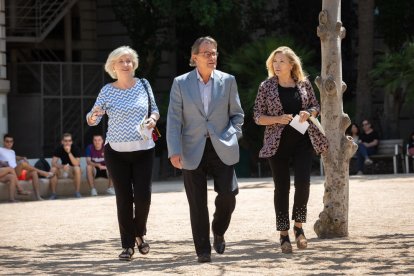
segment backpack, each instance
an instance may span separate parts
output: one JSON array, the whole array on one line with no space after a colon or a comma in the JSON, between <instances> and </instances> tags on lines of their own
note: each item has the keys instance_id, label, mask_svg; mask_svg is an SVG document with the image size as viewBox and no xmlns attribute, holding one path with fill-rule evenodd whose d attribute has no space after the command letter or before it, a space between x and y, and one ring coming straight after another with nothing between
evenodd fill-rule
<instances>
[{"instance_id":1,"label":"backpack","mask_svg":"<svg viewBox=\"0 0 414 276\"><path fill-rule=\"evenodd\" d=\"M49 164L44 158L40 158L34 165L34 167L40 170L42 170L48 172L49 172L51 168ZM41 176L39 176L43 178L45 177Z\"/></svg>"}]
</instances>

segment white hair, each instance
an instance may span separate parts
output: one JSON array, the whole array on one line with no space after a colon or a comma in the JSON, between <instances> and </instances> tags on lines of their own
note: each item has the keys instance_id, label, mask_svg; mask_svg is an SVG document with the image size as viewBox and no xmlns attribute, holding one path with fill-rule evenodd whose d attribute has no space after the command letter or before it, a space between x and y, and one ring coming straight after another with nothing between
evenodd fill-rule
<instances>
[{"instance_id":1,"label":"white hair","mask_svg":"<svg viewBox=\"0 0 414 276\"><path fill-rule=\"evenodd\" d=\"M139 61L137 52L135 50L128 46L121 46L112 51L108 56L107 60L104 67L106 72L114 79L117 79L116 73L114 69L114 63L115 63L117 59L124 55L129 55L132 57L133 67L134 72L138 67Z\"/></svg>"}]
</instances>

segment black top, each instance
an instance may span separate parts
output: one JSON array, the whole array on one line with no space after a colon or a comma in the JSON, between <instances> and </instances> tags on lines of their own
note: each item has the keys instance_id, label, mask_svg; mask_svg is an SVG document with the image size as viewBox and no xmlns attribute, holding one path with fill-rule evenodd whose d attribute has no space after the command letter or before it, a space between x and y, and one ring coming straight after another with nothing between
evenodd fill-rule
<instances>
[{"instance_id":1,"label":"black top","mask_svg":"<svg viewBox=\"0 0 414 276\"><path fill-rule=\"evenodd\" d=\"M299 113L302 109L302 102L299 91L297 87L283 87L279 85L278 86L279 97L285 114L292 114L293 116Z\"/></svg>"},{"instance_id":2,"label":"black top","mask_svg":"<svg viewBox=\"0 0 414 276\"><path fill-rule=\"evenodd\" d=\"M282 133L281 139L278 150L276 154L279 158L289 158L295 152L299 150L304 152L308 150L313 150L307 130L304 134L302 134L288 124L285 127ZM301 99L298 87L283 87L279 85L278 86L279 97L285 114L291 114L294 116L299 113L302 109L302 99Z\"/></svg>"},{"instance_id":3,"label":"black top","mask_svg":"<svg viewBox=\"0 0 414 276\"><path fill-rule=\"evenodd\" d=\"M370 143L375 140L379 140L379 136L377 132L374 129L371 133L367 134L364 132L361 133L359 137L359 138L361 142ZM374 147L377 148L377 146Z\"/></svg>"},{"instance_id":4,"label":"black top","mask_svg":"<svg viewBox=\"0 0 414 276\"><path fill-rule=\"evenodd\" d=\"M64 150L63 145L59 145L55 150L53 157L57 157L61 159L61 164L64 165L68 164L72 166L74 166L73 165L69 157L68 153ZM81 157L81 152L79 148L77 146L73 145L71 147L71 152L75 158Z\"/></svg>"}]
</instances>

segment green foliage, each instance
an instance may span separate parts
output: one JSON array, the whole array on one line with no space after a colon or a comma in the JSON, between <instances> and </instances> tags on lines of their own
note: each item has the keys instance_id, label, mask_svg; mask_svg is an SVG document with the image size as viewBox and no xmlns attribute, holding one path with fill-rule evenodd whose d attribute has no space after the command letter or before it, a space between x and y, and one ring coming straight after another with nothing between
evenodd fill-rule
<instances>
[{"instance_id":1,"label":"green foliage","mask_svg":"<svg viewBox=\"0 0 414 276\"><path fill-rule=\"evenodd\" d=\"M414 99L414 44L413 42L407 43L403 49L397 52L388 53L384 54L370 74L373 80L374 86L381 87L387 92L392 94L403 103L407 99L411 101Z\"/></svg>"},{"instance_id":2,"label":"green foliage","mask_svg":"<svg viewBox=\"0 0 414 276\"><path fill-rule=\"evenodd\" d=\"M313 62L314 52L307 48L299 46L292 38L284 36L286 37L270 37L257 40L246 44L240 48L233 54L228 57L224 62L225 70L235 75L238 83L241 100L245 111L251 111L253 107L259 84L267 78L267 71L265 63L271 52L280 46L287 46L293 49L301 59L305 70L310 73L310 77L314 76L318 69L310 64Z\"/></svg>"},{"instance_id":3,"label":"green foliage","mask_svg":"<svg viewBox=\"0 0 414 276\"><path fill-rule=\"evenodd\" d=\"M412 6L414 1L410 0L400 0L396 2L388 0L376 0L377 10L377 22L379 31L383 34L385 43L392 49L396 50L400 49L403 45L405 41L414 39L414 10Z\"/></svg>"},{"instance_id":4,"label":"green foliage","mask_svg":"<svg viewBox=\"0 0 414 276\"><path fill-rule=\"evenodd\" d=\"M157 71L162 49L166 47L165 40L159 40L156 35L160 33L165 23L162 19L163 14L157 5L154 5L153 1L118 0L112 0L112 7L117 18L126 28L133 45L130 45L138 52L140 60L140 65L137 72L151 81L155 78Z\"/></svg>"},{"instance_id":5,"label":"green foliage","mask_svg":"<svg viewBox=\"0 0 414 276\"><path fill-rule=\"evenodd\" d=\"M127 29L129 36L132 41L132 47L138 51L141 64L137 73L153 81L157 75L161 58L161 51L176 48L178 56L189 56L189 52L182 49L188 49L197 37L208 35L212 36L220 43L220 52L224 54L232 51L243 43L250 40L249 36L255 27L264 25L266 16L259 16L263 11L266 0L249 1L231 0L214 1L202 0L175 1L169 0L111 0L113 9L118 19ZM182 65L183 60L179 59L178 64L179 70ZM175 29L175 33L170 32ZM185 61L187 64L188 57ZM188 70L187 65L184 66Z\"/></svg>"},{"instance_id":6,"label":"green foliage","mask_svg":"<svg viewBox=\"0 0 414 276\"><path fill-rule=\"evenodd\" d=\"M287 46L293 49L302 60L303 68L313 76L317 71L316 67L312 66L314 52L306 47L302 47L290 37L278 36L280 37L269 37L257 40L253 42L244 45L231 55L225 59L224 64L225 70L235 75L238 85L238 89L243 109L245 113L245 123L243 127L243 141L241 145L245 144L250 150L258 151L262 144L262 134L261 127L256 125L253 120L253 108L258 89L260 83L266 79L268 75L265 63L271 52L280 46Z\"/></svg>"}]
</instances>

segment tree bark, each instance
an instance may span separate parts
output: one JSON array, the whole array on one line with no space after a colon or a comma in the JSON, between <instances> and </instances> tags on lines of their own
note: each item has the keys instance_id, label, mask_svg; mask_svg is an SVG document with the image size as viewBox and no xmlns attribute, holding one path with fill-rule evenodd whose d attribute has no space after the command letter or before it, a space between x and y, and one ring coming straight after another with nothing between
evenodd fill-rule
<instances>
[{"instance_id":1,"label":"tree bark","mask_svg":"<svg viewBox=\"0 0 414 276\"><path fill-rule=\"evenodd\" d=\"M329 149L322 156L326 174L325 181L325 190L323 200L324 208L314 225L314 229L319 238L343 237L348 235L349 176L349 163L350 159L357 149L357 145L353 141L351 137L345 135L345 131L351 122L348 115L343 112L343 105L342 94L346 89L346 85L342 80L341 41L345 36L345 29L340 21L341 15L341 0L322 0L322 10L319 15L319 25L317 29L317 34L320 38L321 42L321 51L322 61L321 76L318 76L315 81L320 91L321 99L321 122L329 142Z\"/></svg>"},{"instance_id":2,"label":"tree bark","mask_svg":"<svg viewBox=\"0 0 414 276\"><path fill-rule=\"evenodd\" d=\"M358 57L357 66L358 70L356 90L357 99L356 100L356 119L359 123L365 119L371 119L372 114L371 99L371 83L368 74L372 68L373 62L373 50L374 28L374 0L365 0L363 1L358 1Z\"/></svg>"}]
</instances>

